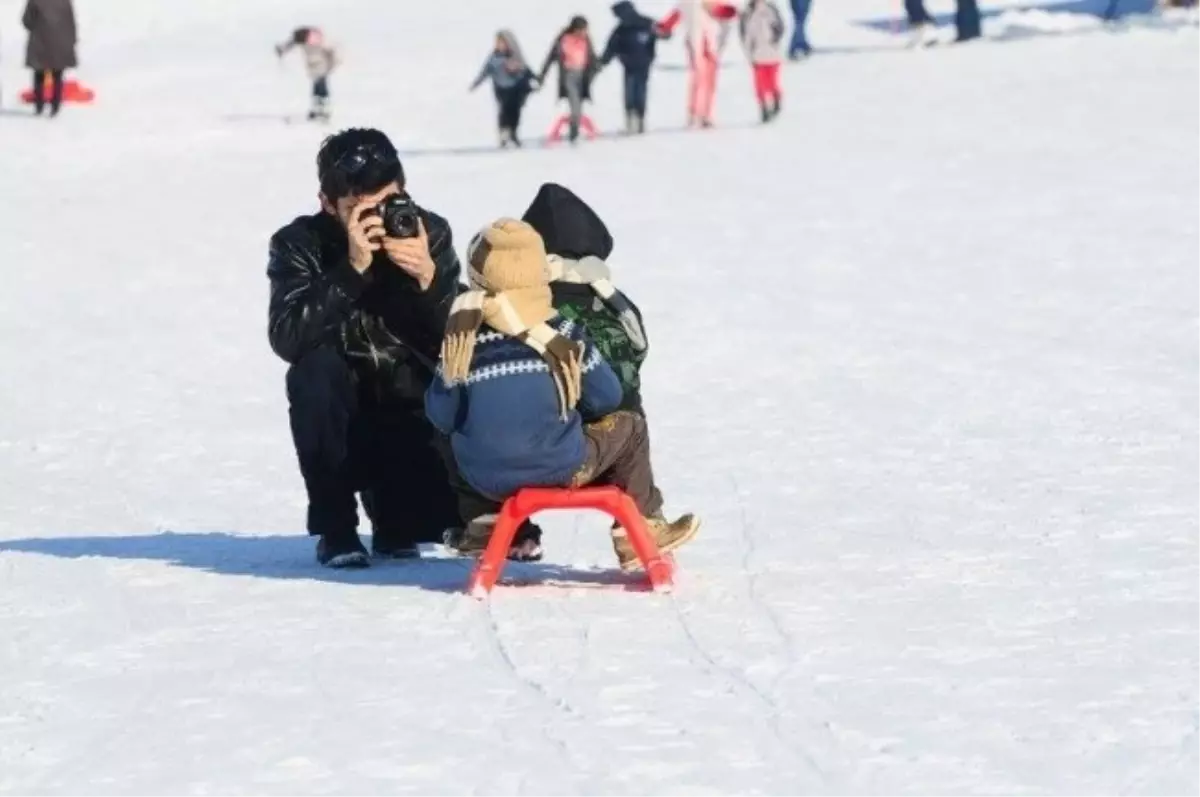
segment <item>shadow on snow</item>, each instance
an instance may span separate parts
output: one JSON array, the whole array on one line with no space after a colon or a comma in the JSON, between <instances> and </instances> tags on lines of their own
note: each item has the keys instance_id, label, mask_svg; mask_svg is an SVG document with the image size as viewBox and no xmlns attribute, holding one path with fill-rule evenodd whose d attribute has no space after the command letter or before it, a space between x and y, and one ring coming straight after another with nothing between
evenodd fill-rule
<instances>
[{"instance_id":1,"label":"shadow on snow","mask_svg":"<svg viewBox=\"0 0 1200 797\"><path fill-rule=\"evenodd\" d=\"M217 574L287 580L307 580L356 585L393 586L449 593L463 591L474 560L442 557L426 557L415 560L373 562L372 567L358 570L334 570L319 566L314 559L312 538L300 535L253 536L223 532L163 532L145 535L31 538L0 541L0 553L29 553L68 559L101 558L134 561L157 561L173 566ZM500 586L611 589L638 591L647 589L641 574L625 574L615 569L604 570L543 563L532 564L509 562Z\"/></svg>"}]
</instances>

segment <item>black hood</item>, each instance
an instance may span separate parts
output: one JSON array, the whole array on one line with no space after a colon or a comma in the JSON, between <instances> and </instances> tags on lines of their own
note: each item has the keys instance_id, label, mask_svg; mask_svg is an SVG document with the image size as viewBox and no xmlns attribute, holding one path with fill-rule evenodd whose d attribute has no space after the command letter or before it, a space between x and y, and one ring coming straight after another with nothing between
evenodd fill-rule
<instances>
[{"instance_id":1,"label":"black hood","mask_svg":"<svg viewBox=\"0 0 1200 797\"><path fill-rule=\"evenodd\" d=\"M606 260L613 249L613 240L605 225L592 208L567 188L553 183L545 183L540 188L537 195L522 217L529 224L544 238L546 253L576 259L591 255Z\"/></svg>"},{"instance_id":2,"label":"black hood","mask_svg":"<svg viewBox=\"0 0 1200 797\"><path fill-rule=\"evenodd\" d=\"M641 16L636 10L633 4L630 0L620 0L611 6L612 13L620 20L627 23L635 22Z\"/></svg>"}]
</instances>

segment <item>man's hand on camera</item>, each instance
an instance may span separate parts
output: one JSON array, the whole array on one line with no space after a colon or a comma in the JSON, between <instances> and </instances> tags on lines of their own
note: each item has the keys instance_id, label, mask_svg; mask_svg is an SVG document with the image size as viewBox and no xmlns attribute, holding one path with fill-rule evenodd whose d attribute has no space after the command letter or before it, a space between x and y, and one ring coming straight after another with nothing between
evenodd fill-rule
<instances>
[{"instance_id":1,"label":"man's hand on camera","mask_svg":"<svg viewBox=\"0 0 1200 797\"><path fill-rule=\"evenodd\" d=\"M388 237L383 240L382 246L389 259L398 267L418 282L421 291L426 291L433 282L436 267L429 250L428 236L423 221L418 220L418 236L414 238L396 238Z\"/></svg>"},{"instance_id":2,"label":"man's hand on camera","mask_svg":"<svg viewBox=\"0 0 1200 797\"><path fill-rule=\"evenodd\" d=\"M363 274L371 265L374 253L380 250L383 244L384 232L382 220L374 211L375 203L364 201L352 207L344 220L349 240L349 260L352 266L359 274Z\"/></svg>"}]
</instances>

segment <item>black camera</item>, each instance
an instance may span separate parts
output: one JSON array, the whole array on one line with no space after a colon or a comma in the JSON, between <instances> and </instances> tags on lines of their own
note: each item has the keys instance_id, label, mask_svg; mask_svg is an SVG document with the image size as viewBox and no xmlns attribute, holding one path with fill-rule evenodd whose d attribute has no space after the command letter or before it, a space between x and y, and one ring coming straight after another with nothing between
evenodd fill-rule
<instances>
[{"instance_id":1,"label":"black camera","mask_svg":"<svg viewBox=\"0 0 1200 797\"><path fill-rule=\"evenodd\" d=\"M415 238L419 236L419 219L417 207L410 198L402 194L393 194L381 201L375 210L382 221L386 236L394 238Z\"/></svg>"}]
</instances>

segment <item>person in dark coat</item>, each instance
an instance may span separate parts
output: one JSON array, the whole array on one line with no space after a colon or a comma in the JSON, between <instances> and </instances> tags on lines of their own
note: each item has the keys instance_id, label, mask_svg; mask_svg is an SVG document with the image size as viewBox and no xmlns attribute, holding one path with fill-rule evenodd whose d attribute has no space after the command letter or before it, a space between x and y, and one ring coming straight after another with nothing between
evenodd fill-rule
<instances>
[{"instance_id":1,"label":"person in dark coat","mask_svg":"<svg viewBox=\"0 0 1200 797\"><path fill-rule=\"evenodd\" d=\"M621 0L613 4L612 10L618 21L617 25L611 33L600 60L600 68L606 67L614 58L619 59L624 71L624 105L626 113L626 133L633 134L645 133L645 119L650 71L656 56L656 47L660 33L654 20L639 13L630 0Z\"/></svg>"},{"instance_id":2,"label":"person in dark coat","mask_svg":"<svg viewBox=\"0 0 1200 797\"><path fill-rule=\"evenodd\" d=\"M551 66L557 64L559 68L558 99L567 99L569 106L569 141L574 143L578 138L583 111L583 102L590 100L590 85L598 65L598 60L588 32L588 22L583 16L575 16L555 40L539 72L537 83L543 85Z\"/></svg>"},{"instance_id":3,"label":"person in dark coat","mask_svg":"<svg viewBox=\"0 0 1200 797\"><path fill-rule=\"evenodd\" d=\"M27 0L22 17L23 26L29 33L26 54L26 66L33 71L33 89L35 112L39 115L43 113L45 105L45 87L48 76L52 84L50 102L52 116L57 116L62 103L64 84L64 70L78 66L76 53L77 35L75 18L71 0Z\"/></svg>"},{"instance_id":4,"label":"person in dark coat","mask_svg":"<svg viewBox=\"0 0 1200 797\"><path fill-rule=\"evenodd\" d=\"M270 282L268 338L275 353L289 364L286 381L292 433L308 495L307 529L318 538L317 560L330 567L362 567L370 562L358 535L357 492L373 524L373 552L380 557L416 557L416 543L441 541L443 530L460 522L449 483L442 440L424 416L424 393L433 379L449 309L459 290L460 267L447 220L423 208L416 208L418 235L398 238L385 231L378 206L385 198L407 197L404 173L395 148L380 130L350 128L326 139L317 155L321 210L284 225L270 240L267 271Z\"/></svg>"}]
</instances>

